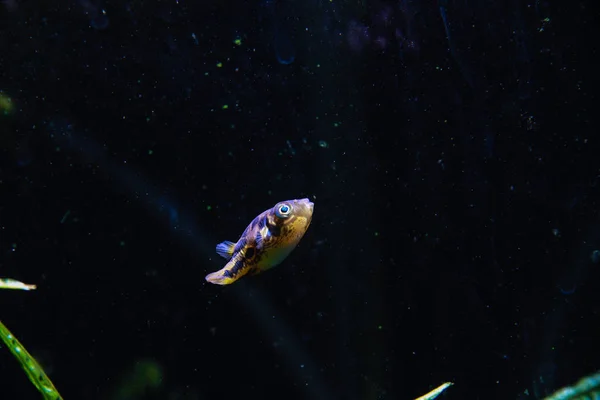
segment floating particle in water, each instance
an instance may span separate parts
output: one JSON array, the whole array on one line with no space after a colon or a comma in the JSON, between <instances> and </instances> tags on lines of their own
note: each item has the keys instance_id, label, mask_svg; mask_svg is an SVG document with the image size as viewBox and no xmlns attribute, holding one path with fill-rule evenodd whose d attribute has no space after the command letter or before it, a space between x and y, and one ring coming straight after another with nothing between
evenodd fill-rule
<instances>
[{"instance_id":1,"label":"floating particle in water","mask_svg":"<svg viewBox=\"0 0 600 400\"><path fill-rule=\"evenodd\" d=\"M286 140L286 143L288 147L288 149L291 154L292 155L296 155L295 150L292 145L290 141L288 140Z\"/></svg>"},{"instance_id":2,"label":"floating particle in water","mask_svg":"<svg viewBox=\"0 0 600 400\"><path fill-rule=\"evenodd\" d=\"M224 65L220 62L217 62L216 66L218 67L216 68L220 68Z\"/></svg>"},{"instance_id":3,"label":"floating particle in water","mask_svg":"<svg viewBox=\"0 0 600 400\"><path fill-rule=\"evenodd\" d=\"M590 258L593 263L596 264L600 262L600 250L594 250L591 254Z\"/></svg>"},{"instance_id":4,"label":"floating particle in water","mask_svg":"<svg viewBox=\"0 0 600 400\"><path fill-rule=\"evenodd\" d=\"M91 27L97 30L105 30L109 25L109 20L107 16L106 15L106 11L104 10L100 10L102 11L98 15L91 19L90 24Z\"/></svg>"},{"instance_id":5,"label":"floating particle in water","mask_svg":"<svg viewBox=\"0 0 600 400\"><path fill-rule=\"evenodd\" d=\"M241 46L242 42L240 38L239 37L237 38L232 42L236 45L239 46Z\"/></svg>"},{"instance_id":6,"label":"floating particle in water","mask_svg":"<svg viewBox=\"0 0 600 400\"><path fill-rule=\"evenodd\" d=\"M106 10L100 7L95 1L89 0L79 0L80 5L83 9L84 14L89 18L89 25L94 29L99 30L103 30L109 27L109 19Z\"/></svg>"},{"instance_id":7,"label":"floating particle in water","mask_svg":"<svg viewBox=\"0 0 600 400\"><path fill-rule=\"evenodd\" d=\"M538 29L538 32L543 32L550 23L550 18L543 18L545 19L541 20L541 25Z\"/></svg>"},{"instance_id":8,"label":"floating particle in water","mask_svg":"<svg viewBox=\"0 0 600 400\"><path fill-rule=\"evenodd\" d=\"M120 247L124 247L125 246L125 242L124 241L120 241L119 243Z\"/></svg>"},{"instance_id":9,"label":"floating particle in water","mask_svg":"<svg viewBox=\"0 0 600 400\"><path fill-rule=\"evenodd\" d=\"M148 150L148 155L153 155L153 150Z\"/></svg>"},{"instance_id":10,"label":"floating particle in water","mask_svg":"<svg viewBox=\"0 0 600 400\"><path fill-rule=\"evenodd\" d=\"M64 224L68 218L71 212L69 211L71 210L67 210L65 214L63 216L60 222L62 224Z\"/></svg>"},{"instance_id":11,"label":"floating particle in water","mask_svg":"<svg viewBox=\"0 0 600 400\"><path fill-rule=\"evenodd\" d=\"M199 43L198 39L195 33L192 33L191 36L195 44L198 45Z\"/></svg>"},{"instance_id":12,"label":"floating particle in water","mask_svg":"<svg viewBox=\"0 0 600 400\"><path fill-rule=\"evenodd\" d=\"M555 237L560 237L561 235L559 229L555 228L551 230L553 231L552 232Z\"/></svg>"},{"instance_id":13,"label":"floating particle in water","mask_svg":"<svg viewBox=\"0 0 600 400\"><path fill-rule=\"evenodd\" d=\"M328 148L329 146L327 142L323 140L320 140L318 143L319 147L324 148Z\"/></svg>"},{"instance_id":14,"label":"floating particle in water","mask_svg":"<svg viewBox=\"0 0 600 400\"><path fill-rule=\"evenodd\" d=\"M230 107L226 104L222 106L223 111L224 110L226 110Z\"/></svg>"}]
</instances>

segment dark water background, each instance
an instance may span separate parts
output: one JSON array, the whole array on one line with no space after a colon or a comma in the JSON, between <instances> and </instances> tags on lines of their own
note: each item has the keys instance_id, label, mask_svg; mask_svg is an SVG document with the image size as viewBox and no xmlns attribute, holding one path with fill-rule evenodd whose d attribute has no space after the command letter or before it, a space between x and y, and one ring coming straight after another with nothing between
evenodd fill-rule
<instances>
[{"instance_id":1,"label":"dark water background","mask_svg":"<svg viewBox=\"0 0 600 400\"><path fill-rule=\"evenodd\" d=\"M289 399L413 399L445 381L454 381L444 399L538 398L599 368L600 169L596 100L598 16L590 2L528 1L480 2L474 0L402 1L104 1L30 2L11 0L0 3L0 275L39 285L35 292L0 291L0 317L43 366L65 399L218 399L275 397ZM297 249L279 268L224 288L207 284L203 276L223 266L213 247L223 240L234 240L257 214L281 200L308 196L316 203L313 223ZM41 399L5 346L0 348L0 399Z\"/></svg>"}]
</instances>

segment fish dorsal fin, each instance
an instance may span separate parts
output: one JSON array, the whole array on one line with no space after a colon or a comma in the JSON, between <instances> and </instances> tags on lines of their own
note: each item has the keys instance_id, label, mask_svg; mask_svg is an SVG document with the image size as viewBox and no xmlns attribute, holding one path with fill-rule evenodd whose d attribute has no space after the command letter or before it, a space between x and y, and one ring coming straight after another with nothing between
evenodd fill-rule
<instances>
[{"instance_id":1,"label":"fish dorsal fin","mask_svg":"<svg viewBox=\"0 0 600 400\"><path fill-rule=\"evenodd\" d=\"M216 252L221 256L226 259L230 259L233 254L236 243L234 243L230 241L223 241L216 246Z\"/></svg>"}]
</instances>

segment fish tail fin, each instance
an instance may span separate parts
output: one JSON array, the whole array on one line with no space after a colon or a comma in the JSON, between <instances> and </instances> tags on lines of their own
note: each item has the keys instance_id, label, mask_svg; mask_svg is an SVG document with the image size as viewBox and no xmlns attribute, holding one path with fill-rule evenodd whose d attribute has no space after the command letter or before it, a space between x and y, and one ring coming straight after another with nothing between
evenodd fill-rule
<instances>
[{"instance_id":1,"label":"fish tail fin","mask_svg":"<svg viewBox=\"0 0 600 400\"><path fill-rule=\"evenodd\" d=\"M225 268L220 270L206 275L205 280L210 283L220 285L228 285L236 281L238 277L232 278L228 273L229 271Z\"/></svg>"}]
</instances>

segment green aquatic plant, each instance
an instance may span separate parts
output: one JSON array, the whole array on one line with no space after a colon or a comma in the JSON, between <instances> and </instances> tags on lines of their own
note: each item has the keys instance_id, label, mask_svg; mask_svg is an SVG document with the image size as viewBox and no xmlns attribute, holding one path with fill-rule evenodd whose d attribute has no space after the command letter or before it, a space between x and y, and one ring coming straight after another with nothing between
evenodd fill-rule
<instances>
[{"instance_id":1,"label":"green aquatic plant","mask_svg":"<svg viewBox=\"0 0 600 400\"><path fill-rule=\"evenodd\" d=\"M600 370L594 374L580 379L577 383L572 386L560 389L550 396L545 398L544 400L585 400L600 399Z\"/></svg>"},{"instance_id":2,"label":"green aquatic plant","mask_svg":"<svg viewBox=\"0 0 600 400\"><path fill-rule=\"evenodd\" d=\"M26 284L25 283L8 278L0 278L0 288L4 289L23 290L27 291L36 289L36 285Z\"/></svg>"},{"instance_id":3,"label":"green aquatic plant","mask_svg":"<svg viewBox=\"0 0 600 400\"><path fill-rule=\"evenodd\" d=\"M110 397L113 400L133 400L142 398L146 395L152 393L161 387L163 382L163 368L159 363L151 359L140 359L123 374L120 382Z\"/></svg>"},{"instance_id":4,"label":"green aquatic plant","mask_svg":"<svg viewBox=\"0 0 600 400\"><path fill-rule=\"evenodd\" d=\"M40 392L45 400L62 400L61 396L51 381L45 373L39 364L29 353L25 348L6 326L0 320L0 337L11 352L19 362L33 384ZM0 289L34 290L37 286L27 284L8 278L0 278Z\"/></svg>"},{"instance_id":5,"label":"green aquatic plant","mask_svg":"<svg viewBox=\"0 0 600 400\"><path fill-rule=\"evenodd\" d=\"M62 400L62 398L57 390L51 381L37 362L28 352L24 347L5 325L0 320L0 337L15 357L19 362L33 384L42 394L44 399L49 400Z\"/></svg>"},{"instance_id":6,"label":"green aquatic plant","mask_svg":"<svg viewBox=\"0 0 600 400\"><path fill-rule=\"evenodd\" d=\"M0 337L19 362L33 384L43 396L44 400L62 400L61 396L51 381L38 363L4 324L0 320ZM128 379L139 383L126 389L121 389L116 398L132 398L142 393L148 388L158 387L162 382L162 372L160 366L152 360L138 363ZM559 390L543 400L577 400L600 399L600 370L594 374L581 379L574 385ZM0 278L0 289L9 289L32 290L37 287L7 278ZM414 400L433 400L454 383L447 382Z\"/></svg>"},{"instance_id":7,"label":"green aquatic plant","mask_svg":"<svg viewBox=\"0 0 600 400\"><path fill-rule=\"evenodd\" d=\"M419 397L414 400L432 400L439 396L444 390L453 385L453 383L451 382L446 382L429 392L424 395Z\"/></svg>"},{"instance_id":8,"label":"green aquatic plant","mask_svg":"<svg viewBox=\"0 0 600 400\"><path fill-rule=\"evenodd\" d=\"M553 394L543 399L544 400L589 400L600 399L600 370L594 374L584 377L572 386L565 387L560 389ZM414 400L432 400L439 396L442 392L454 383L447 382L426 394Z\"/></svg>"}]
</instances>

